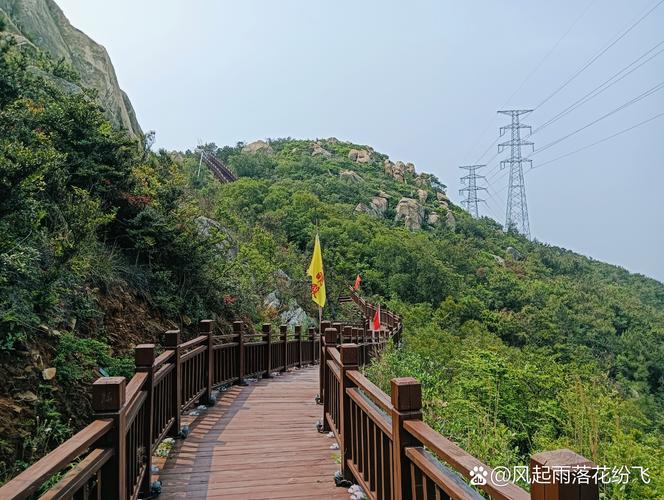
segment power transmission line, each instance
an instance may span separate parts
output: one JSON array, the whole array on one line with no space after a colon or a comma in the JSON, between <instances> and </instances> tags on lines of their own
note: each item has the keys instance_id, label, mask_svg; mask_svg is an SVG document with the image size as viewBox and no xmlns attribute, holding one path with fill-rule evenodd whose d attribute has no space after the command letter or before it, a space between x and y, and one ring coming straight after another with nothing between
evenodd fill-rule
<instances>
[{"instance_id":1,"label":"power transmission line","mask_svg":"<svg viewBox=\"0 0 664 500\"><path fill-rule=\"evenodd\" d=\"M458 191L460 195L466 194L466 199L461 201L462 205L466 204L466 210L475 218L479 218L479 213L478 206L480 202L485 202L485 200L478 198L478 191L482 190L486 191L486 187L477 186L478 179L485 179L485 176L476 174L478 170L486 166L485 164L476 164L474 165L459 166L459 168L469 171L467 175L461 177L461 183L465 186Z\"/></svg>"},{"instance_id":2,"label":"power transmission line","mask_svg":"<svg viewBox=\"0 0 664 500\"><path fill-rule=\"evenodd\" d=\"M531 169L532 170L536 169L570 156L605 142L657 119L664 116L664 111L640 122L594 142L557 157L539 164Z\"/></svg>"},{"instance_id":3,"label":"power transmission line","mask_svg":"<svg viewBox=\"0 0 664 500\"><path fill-rule=\"evenodd\" d=\"M603 115L583 126L557 139L534 151L529 158L546 150L599 122L628 107L653 94L664 88L664 81L663 81L646 91L616 108Z\"/></svg>"},{"instance_id":4,"label":"power transmission line","mask_svg":"<svg viewBox=\"0 0 664 500\"><path fill-rule=\"evenodd\" d=\"M531 160L522 158L521 147L530 146L534 148L534 143L521 139L521 129L526 128L531 130L531 126L520 124L520 117L533 111L531 110L503 110L497 112L511 117L511 124L500 128L500 137L509 129L511 133L511 140L498 145L499 152L510 146L510 158L500 162L502 168L509 164L510 172L508 200L507 204L505 230L515 229L530 240L530 231L524 179L523 163L533 164Z\"/></svg>"},{"instance_id":5,"label":"power transmission line","mask_svg":"<svg viewBox=\"0 0 664 500\"><path fill-rule=\"evenodd\" d=\"M538 109L556 95L588 68L636 27L664 2L664 0L659 0L655 5L648 10L617 37L614 41L610 43L588 61L578 70L536 106L535 109Z\"/></svg>"},{"instance_id":6,"label":"power transmission line","mask_svg":"<svg viewBox=\"0 0 664 500\"><path fill-rule=\"evenodd\" d=\"M624 72L657 48L664 44L664 40L658 43L653 47L616 73L604 82L592 90L560 112L558 113L541 125L534 129L533 135L560 119L622 80L629 75L664 51L664 47L642 62L625 73Z\"/></svg>"}]
</instances>

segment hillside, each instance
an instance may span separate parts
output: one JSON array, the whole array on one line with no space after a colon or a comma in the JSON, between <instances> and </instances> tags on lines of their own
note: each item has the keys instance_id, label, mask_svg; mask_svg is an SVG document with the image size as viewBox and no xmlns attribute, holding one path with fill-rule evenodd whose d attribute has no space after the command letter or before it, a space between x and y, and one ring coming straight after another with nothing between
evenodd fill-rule
<instances>
[{"instance_id":1,"label":"hillside","mask_svg":"<svg viewBox=\"0 0 664 500\"><path fill-rule=\"evenodd\" d=\"M197 155L178 156L206 216L218 220L238 244L238 267L253 270L246 276L256 300L274 295L274 272L285 272L294 284L281 302L296 301L315 317L307 297L305 269L317 221L323 243L328 293L334 298L361 273L363 293L386 303L405 318L404 349L393 351L369 369L370 376L387 391L390 377L412 375L423 381L427 421L471 452L495 465L525 464L529 452L566 446L602 464L656 465L662 461L664 334L664 284L568 251L506 233L491 219L475 220L445 197L444 186L435 177L418 172L413 165L388 158L368 147L331 139L316 141L282 139L215 150L242 178L233 184L219 186L207 172L197 177ZM654 489L637 485L614 497L649 497ZM339 317L349 313L332 303L327 313ZM652 481L661 487L661 470Z\"/></svg>"},{"instance_id":2,"label":"hillside","mask_svg":"<svg viewBox=\"0 0 664 500\"><path fill-rule=\"evenodd\" d=\"M601 464L651 466L652 485L631 484L626 491L610 490L611 498L656 498L664 493L663 456L664 284L576 254L506 233L491 219L474 220L447 198L442 182L408 162L391 159L367 146L340 141L279 139L224 147L204 146L238 174L236 183L221 185L200 164L194 152L151 152L148 139L141 142L109 122L93 93L68 91L66 83L78 84L75 74L7 35L0 44L0 377L7 382L0 390L0 475L7 476L33 461L81 426L91 413L85 386L101 374L129 374L132 368L131 349L137 341L157 340L163 330L176 326L187 332L198 319L213 317L223 326L237 318L256 325L263 321L306 322L315 315L305 274L317 225L320 232L326 268L330 317L342 318L355 313L334 303L339 293L361 273L363 294L388 305L404 317L404 349L389 352L367 372L384 389L390 376L409 374L423 380L426 420L470 452L494 465L522 464L530 452L566 445Z\"/></svg>"}]
</instances>

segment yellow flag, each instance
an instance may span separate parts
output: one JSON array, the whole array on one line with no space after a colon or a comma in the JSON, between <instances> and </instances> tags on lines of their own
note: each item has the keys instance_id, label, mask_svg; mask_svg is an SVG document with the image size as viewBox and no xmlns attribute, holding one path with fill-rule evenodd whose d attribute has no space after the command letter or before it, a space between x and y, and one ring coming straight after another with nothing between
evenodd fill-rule
<instances>
[{"instance_id":1,"label":"yellow flag","mask_svg":"<svg viewBox=\"0 0 664 500\"><path fill-rule=\"evenodd\" d=\"M323 262L320 241L317 233L315 240L315 243L311 263L306 273L311 277L311 292L312 300L320 306L321 308L325 306L326 300L325 275L324 276Z\"/></svg>"}]
</instances>

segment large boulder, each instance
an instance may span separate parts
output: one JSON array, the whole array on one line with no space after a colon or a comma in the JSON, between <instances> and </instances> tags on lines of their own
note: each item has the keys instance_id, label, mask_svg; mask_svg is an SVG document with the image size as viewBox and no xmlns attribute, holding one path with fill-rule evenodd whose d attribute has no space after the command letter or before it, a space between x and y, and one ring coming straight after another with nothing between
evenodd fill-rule
<instances>
[{"instance_id":1,"label":"large boulder","mask_svg":"<svg viewBox=\"0 0 664 500\"><path fill-rule=\"evenodd\" d=\"M328 151L324 148L322 146L319 142L315 142L313 146L312 151L312 156L321 156L327 158L331 157L332 153Z\"/></svg>"},{"instance_id":2,"label":"large boulder","mask_svg":"<svg viewBox=\"0 0 664 500\"><path fill-rule=\"evenodd\" d=\"M445 193L441 191L437 191L436 193L436 197L439 202L445 202L446 204L449 203L449 199Z\"/></svg>"},{"instance_id":3,"label":"large boulder","mask_svg":"<svg viewBox=\"0 0 664 500\"><path fill-rule=\"evenodd\" d=\"M456 229L456 220L452 212L448 210L448 211L446 215L446 225L451 231L455 231Z\"/></svg>"},{"instance_id":4,"label":"large boulder","mask_svg":"<svg viewBox=\"0 0 664 500\"><path fill-rule=\"evenodd\" d=\"M422 224L424 217L424 212L422 206L415 200L411 198L403 197L398 202L396 209L395 221L403 221L406 227L407 228L412 231L421 229Z\"/></svg>"},{"instance_id":5,"label":"large boulder","mask_svg":"<svg viewBox=\"0 0 664 500\"><path fill-rule=\"evenodd\" d=\"M426 203L428 197L428 193L427 191L422 189L418 189L417 192L418 198L420 203L422 204Z\"/></svg>"},{"instance_id":6,"label":"large boulder","mask_svg":"<svg viewBox=\"0 0 664 500\"><path fill-rule=\"evenodd\" d=\"M388 202L387 198L380 196L374 196L371 201L371 205L377 214L379 214L382 218L387 210L388 206Z\"/></svg>"},{"instance_id":7,"label":"large boulder","mask_svg":"<svg viewBox=\"0 0 664 500\"><path fill-rule=\"evenodd\" d=\"M424 173L422 174L416 175L414 179L414 183L416 186L423 187L430 187L431 185L431 176L428 174Z\"/></svg>"},{"instance_id":8,"label":"large boulder","mask_svg":"<svg viewBox=\"0 0 664 500\"><path fill-rule=\"evenodd\" d=\"M368 150L363 150L351 149L348 154L348 158L359 163L369 163L371 160L371 154Z\"/></svg>"},{"instance_id":9,"label":"large boulder","mask_svg":"<svg viewBox=\"0 0 664 500\"><path fill-rule=\"evenodd\" d=\"M282 324L286 324L289 328L293 328L294 326L301 325L304 331L309 324L310 320L308 316L304 310L296 302L290 305L289 309L281 313L280 318Z\"/></svg>"},{"instance_id":10,"label":"large boulder","mask_svg":"<svg viewBox=\"0 0 664 500\"><path fill-rule=\"evenodd\" d=\"M432 212L428 215L427 222L428 224L432 226L436 226L440 225L441 221L440 215L436 212Z\"/></svg>"},{"instance_id":11,"label":"large boulder","mask_svg":"<svg viewBox=\"0 0 664 500\"><path fill-rule=\"evenodd\" d=\"M413 163L409 162L405 164L405 172L411 174L411 175L415 175L415 167Z\"/></svg>"},{"instance_id":12,"label":"large boulder","mask_svg":"<svg viewBox=\"0 0 664 500\"><path fill-rule=\"evenodd\" d=\"M347 182L352 183L358 183L363 182L363 178L358 174L354 171L350 170L342 170L339 175L340 179Z\"/></svg>"},{"instance_id":13,"label":"large boulder","mask_svg":"<svg viewBox=\"0 0 664 500\"><path fill-rule=\"evenodd\" d=\"M252 154L261 153L267 155L272 155L274 152L271 146L268 142L262 140L258 140L245 145L242 149L242 152Z\"/></svg>"},{"instance_id":14,"label":"large boulder","mask_svg":"<svg viewBox=\"0 0 664 500\"><path fill-rule=\"evenodd\" d=\"M270 309L277 311L281 306L281 302L279 298L278 299L278 294L276 290L274 290L264 298L263 302L264 306Z\"/></svg>"}]
</instances>

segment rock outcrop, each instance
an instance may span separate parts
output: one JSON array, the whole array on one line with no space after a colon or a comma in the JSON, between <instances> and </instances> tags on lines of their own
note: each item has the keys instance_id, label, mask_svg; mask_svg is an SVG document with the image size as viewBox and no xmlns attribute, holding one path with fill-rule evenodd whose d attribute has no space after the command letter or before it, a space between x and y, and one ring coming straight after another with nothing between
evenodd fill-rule
<instances>
[{"instance_id":1,"label":"rock outcrop","mask_svg":"<svg viewBox=\"0 0 664 500\"><path fill-rule=\"evenodd\" d=\"M53 0L0 0L0 16L8 21L6 29L21 37L20 43L33 46L49 54L56 60L63 60L74 68L80 76L82 85L97 90L99 100L107 116L114 125L127 129L131 135L137 136L142 133L133 108L128 97L119 85L115 71L106 49L72 26L62 11ZM77 85L67 83L67 87L71 86L73 90L78 91Z\"/></svg>"},{"instance_id":2,"label":"rock outcrop","mask_svg":"<svg viewBox=\"0 0 664 500\"><path fill-rule=\"evenodd\" d=\"M456 220L452 212L448 211L446 215L446 225L449 230L454 231L456 230Z\"/></svg>"},{"instance_id":3,"label":"rock outcrop","mask_svg":"<svg viewBox=\"0 0 664 500\"><path fill-rule=\"evenodd\" d=\"M440 225L441 220L439 214L435 212L431 212L428 216L427 221L428 224L432 226L436 226Z\"/></svg>"},{"instance_id":4,"label":"rock outcrop","mask_svg":"<svg viewBox=\"0 0 664 500\"><path fill-rule=\"evenodd\" d=\"M426 202L428 198L428 193L427 191L422 189L418 189L417 192L418 198L420 203L422 204L426 203Z\"/></svg>"},{"instance_id":5,"label":"rock outcrop","mask_svg":"<svg viewBox=\"0 0 664 500\"><path fill-rule=\"evenodd\" d=\"M342 170L339 175L340 179L347 182L352 183L358 183L363 182L363 178L357 173L355 171L349 170Z\"/></svg>"},{"instance_id":6,"label":"rock outcrop","mask_svg":"<svg viewBox=\"0 0 664 500\"><path fill-rule=\"evenodd\" d=\"M363 163L365 164L371 162L371 154L368 150L363 150L351 149L348 154L348 158L359 163Z\"/></svg>"},{"instance_id":7,"label":"rock outcrop","mask_svg":"<svg viewBox=\"0 0 664 500\"><path fill-rule=\"evenodd\" d=\"M422 207L415 199L403 197L398 202L396 209L395 221L403 221L407 229L413 231L421 229L424 216L424 212Z\"/></svg>"},{"instance_id":8,"label":"rock outcrop","mask_svg":"<svg viewBox=\"0 0 664 500\"><path fill-rule=\"evenodd\" d=\"M245 153L254 154L259 153L267 155L272 155L274 152L271 146L268 142L262 140L258 140L247 144L242 148L242 152Z\"/></svg>"},{"instance_id":9,"label":"rock outcrop","mask_svg":"<svg viewBox=\"0 0 664 500\"><path fill-rule=\"evenodd\" d=\"M379 195L372 198L371 205L376 212L382 217L383 217L388 207L388 199L385 197Z\"/></svg>"},{"instance_id":10,"label":"rock outcrop","mask_svg":"<svg viewBox=\"0 0 664 500\"><path fill-rule=\"evenodd\" d=\"M227 229L219 222L204 216L199 216L194 221L200 234L206 238L210 238L214 236L215 244L218 250L224 254L228 259L232 259L236 257L238 252L238 245L230 235Z\"/></svg>"},{"instance_id":11,"label":"rock outcrop","mask_svg":"<svg viewBox=\"0 0 664 500\"><path fill-rule=\"evenodd\" d=\"M317 142L313 144L312 152L312 156L321 156L327 158L331 157L332 153L327 150L318 142Z\"/></svg>"}]
</instances>

